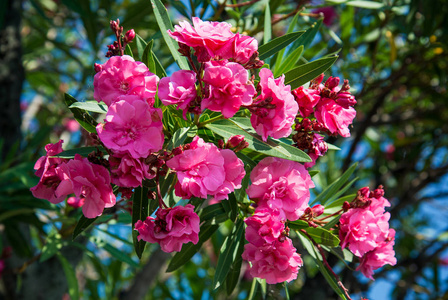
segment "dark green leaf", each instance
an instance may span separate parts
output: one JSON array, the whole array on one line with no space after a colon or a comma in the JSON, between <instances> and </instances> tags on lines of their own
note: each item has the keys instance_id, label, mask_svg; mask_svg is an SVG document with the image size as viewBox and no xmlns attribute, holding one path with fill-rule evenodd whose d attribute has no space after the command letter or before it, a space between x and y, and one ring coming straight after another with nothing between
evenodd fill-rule
<instances>
[{"instance_id":1,"label":"dark green leaf","mask_svg":"<svg viewBox=\"0 0 448 300\"><path fill-rule=\"evenodd\" d=\"M259 54L259 58L262 60L270 57L278 52L296 40L303 34L304 34L304 30L299 32L295 32L284 35L280 37L278 37L267 43L263 45L258 48Z\"/></svg>"},{"instance_id":2,"label":"dark green leaf","mask_svg":"<svg viewBox=\"0 0 448 300\"><path fill-rule=\"evenodd\" d=\"M160 0L151 0L152 5L156 19L163 37L172 55L177 63L181 69L188 70L189 68L187 60L178 52L178 45L176 41L168 35L167 31L168 29L172 30L173 28L172 24L167 12L166 8Z\"/></svg>"},{"instance_id":3,"label":"dark green leaf","mask_svg":"<svg viewBox=\"0 0 448 300\"><path fill-rule=\"evenodd\" d=\"M323 228L327 229L328 230L332 228L338 223L341 216L342 215L339 215L330 220L327 224L325 224Z\"/></svg>"},{"instance_id":4,"label":"dark green leaf","mask_svg":"<svg viewBox=\"0 0 448 300\"><path fill-rule=\"evenodd\" d=\"M82 110L99 113L107 113L108 109L108 106L105 104L101 104L96 101L86 101L84 102L76 102L69 107L70 108L78 108Z\"/></svg>"},{"instance_id":5,"label":"dark green leaf","mask_svg":"<svg viewBox=\"0 0 448 300\"><path fill-rule=\"evenodd\" d=\"M147 66L150 71L151 72L155 74L157 72L155 63L154 58L152 53L152 49L154 42L152 39L147 45L145 49L144 50L142 57L142 62Z\"/></svg>"},{"instance_id":6,"label":"dark green leaf","mask_svg":"<svg viewBox=\"0 0 448 300\"><path fill-rule=\"evenodd\" d=\"M46 242L42 250L39 262L42 262L52 257L62 248L62 244L61 235L56 232L53 232L47 236Z\"/></svg>"},{"instance_id":7,"label":"dark green leaf","mask_svg":"<svg viewBox=\"0 0 448 300\"><path fill-rule=\"evenodd\" d=\"M302 55L303 51L303 45L298 48L294 50L291 54L289 54L282 64L278 67L276 65L275 72L275 77L277 77L286 72L290 70L295 66Z\"/></svg>"},{"instance_id":8,"label":"dark green leaf","mask_svg":"<svg viewBox=\"0 0 448 300\"><path fill-rule=\"evenodd\" d=\"M74 240L78 235L84 231L92 224L98 219L98 217L90 219L91 218L87 218L83 215L82 215L77 224L74 230L72 240Z\"/></svg>"},{"instance_id":9,"label":"dark green leaf","mask_svg":"<svg viewBox=\"0 0 448 300\"><path fill-rule=\"evenodd\" d=\"M189 133L190 128L186 128L185 127L178 129L173 135L173 136L169 142L166 147L167 150L171 150L182 145L185 140L188 136L188 131Z\"/></svg>"},{"instance_id":10,"label":"dark green leaf","mask_svg":"<svg viewBox=\"0 0 448 300\"><path fill-rule=\"evenodd\" d=\"M134 56L131 48L129 44L127 44L125 48L124 54L127 55L132 56L130 57L134 58Z\"/></svg>"},{"instance_id":11,"label":"dark green leaf","mask_svg":"<svg viewBox=\"0 0 448 300\"><path fill-rule=\"evenodd\" d=\"M223 204L224 201L218 203L207 206L200 211L199 214L201 222L207 222L211 224L217 224L221 223L225 221L229 218L229 211L226 211L226 210ZM228 202L226 205L229 206Z\"/></svg>"},{"instance_id":12,"label":"dark green leaf","mask_svg":"<svg viewBox=\"0 0 448 300\"><path fill-rule=\"evenodd\" d=\"M237 257L239 246L241 242L241 237L243 233L244 229L244 222L242 219L238 219L234 226L232 232L226 239L223 244L221 248L220 253L217 264L214 278L213 283L213 288L215 289L222 285L224 282L231 266Z\"/></svg>"},{"instance_id":13,"label":"dark green leaf","mask_svg":"<svg viewBox=\"0 0 448 300\"><path fill-rule=\"evenodd\" d=\"M288 27L286 34L292 33L294 30L300 15L300 12L297 12L294 17L291 21ZM278 52L277 58L275 63L275 67L277 68L281 65L285 51L285 49L283 49Z\"/></svg>"},{"instance_id":14,"label":"dark green leaf","mask_svg":"<svg viewBox=\"0 0 448 300\"><path fill-rule=\"evenodd\" d=\"M77 100L70 95L66 93L65 94L65 102L73 114L75 119L79 122L81 126L89 132L94 133L96 133L96 125L98 124L94 119L87 111L78 108L72 107L74 108L70 108L74 103L78 102Z\"/></svg>"},{"instance_id":15,"label":"dark green leaf","mask_svg":"<svg viewBox=\"0 0 448 300\"><path fill-rule=\"evenodd\" d=\"M74 268L73 268L65 257L64 257L59 253L56 254L61 264L67 281L68 287L68 293L70 297L72 300L76 300L80 299L79 295L78 282Z\"/></svg>"},{"instance_id":16,"label":"dark green leaf","mask_svg":"<svg viewBox=\"0 0 448 300\"><path fill-rule=\"evenodd\" d=\"M351 202L356 196L356 194L351 194L346 196L345 196L338 199L332 202L326 204L325 208L341 207L342 208L343 203L346 201Z\"/></svg>"},{"instance_id":17,"label":"dark green leaf","mask_svg":"<svg viewBox=\"0 0 448 300\"><path fill-rule=\"evenodd\" d=\"M298 220L294 221L291 221L287 223L289 228L291 229L298 230L308 228L309 226L307 222L302 220Z\"/></svg>"},{"instance_id":18,"label":"dark green leaf","mask_svg":"<svg viewBox=\"0 0 448 300\"><path fill-rule=\"evenodd\" d=\"M186 263L191 260L191 259L199 250L204 242L210 238L213 234L219 227L219 225L202 225L200 229L199 236L199 242L195 245L191 242L182 246L182 250L173 257L170 262L166 271L166 272L170 272L174 271Z\"/></svg>"},{"instance_id":19,"label":"dark green leaf","mask_svg":"<svg viewBox=\"0 0 448 300\"><path fill-rule=\"evenodd\" d=\"M315 78L330 68L334 63L337 59L337 56L333 57L319 59L314 61L297 67L285 73L285 85L291 85L291 89L293 90L307 83Z\"/></svg>"},{"instance_id":20,"label":"dark green leaf","mask_svg":"<svg viewBox=\"0 0 448 300\"><path fill-rule=\"evenodd\" d=\"M139 267L139 264L132 259L131 258L128 253L126 253L118 249L107 243L102 246L102 249L106 250L108 252L115 258L122 262L129 264L131 266L135 267Z\"/></svg>"},{"instance_id":21,"label":"dark green leaf","mask_svg":"<svg viewBox=\"0 0 448 300\"><path fill-rule=\"evenodd\" d=\"M264 29L264 36L263 41L264 39L264 44L267 44L271 39L272 34L271 21L271 15L269 1L266 2L265 10Z\"/></svg>"},{"instance_id":22,"label":"dark green leaf","mask_svg":"<svg viewBox=\"0 0 448 300\"><path fill-rule=\"evenodd\" d=\"M299 37L293 44L289 52L290 53L299 47L303 45L306 50L317 34L318 33L323 21L323 17L316 22Z\"/></svg>"},{"instance_id":23,"label":"dark green leaf","mask_svg":"<svg viewBox=\"0 0 448 300\"><path fill-rule=\"evenodd\" d=\"M323 228L317 227L318 228L311 227L309 227L305 229L309 235L313 238L316 243L332 247L334 247L338 246L340 242L339 238L330 231Z\"/></svg>"},{"instance_id":24,"label":"dark green leaf","mask_svg":"<svg viewBox=\"0 0 448 300\"><path fill-rule=\"evenodd\" d=\"M142 63L143 61L143 57L146 46L147 48L147 43L145 42L143 38L142 38L137 34L136 33L134 41L136 44L138 55L138 59L141 59Z\"/></svg>"},{"instance_id":25,"label":"dark green leaf","mask_svg":"<svg viewBox=\"0 0 448 300\"><path fill-rule=\"evenodd\" d=\"M241 234L241 238L238 249L237 248L236 258L232 265L231 266L227 275L225 285L226 283L226 289L227 295L231 295L238 282L242 264L243 259L242 258L242 254L244 250L245 239L244 234Z\"/></svg>"},{"instance_id":26,"label":"dark green leaf","mask_svg":"<svg viewBox=\"0 0 448 300\"><path fill-rule=\"evenodd\" d=\"M152 73L155 73L160 78L168 76L164 68L157 57L156 56L153 51L151 51L152 57L153 61L154 59L155 67L155 72Z\"/></svg>"},{"instance_id":27,"label":"dark green leaf","mask_svg":"<svg viewBox=\"0 0 448 300\"><path fill-rule=\"evenodd\" d=\"M84 157L88 157L89 154L93 152L98 150L104 153L105 153L105 151L103 147L97 146L99 147L84 147L73 149L67 150L60 153L54 156L55 157L63 158L68 159L73 159L77 153Z\"/></svg>"},{"instance_id":28,"label":"dark green leaf","mask_svg":"<svg viewBox=\"0 0 448 300\"><path fill-rule=\"evenodd\" d=\"M145 187L136 187L132 199L132 233L134 248L137 255L140 258L140 260L145 247L146 243L144 240L138 241L138 231L135 230L135 225L139 220L144 221L148 215L148 189Z\"/></svg>"},{"instance_id":29,"label":"dark green leaf","mask_svg":"<svg viewBox=\"0 0 448 300\"><path fill-rule=\"evenodd\" d=\"M230 207L230 211L229 218L234 223L238 214L238 206L236 198L234 193L230 193L229 196L228 202Z\"/></svg>"}]
</instances>

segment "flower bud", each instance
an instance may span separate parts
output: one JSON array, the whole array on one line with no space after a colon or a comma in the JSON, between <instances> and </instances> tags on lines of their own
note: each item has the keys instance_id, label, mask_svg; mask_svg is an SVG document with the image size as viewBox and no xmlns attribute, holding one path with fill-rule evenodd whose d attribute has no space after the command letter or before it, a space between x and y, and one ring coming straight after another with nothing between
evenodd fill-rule
<instances>
[{"instance_id":1,"label":"flower bud","mask_svg":"<svg viewBox=\"0 0 448 300\"><path fill-rule=\"evenodd\" d=\"M331 90L335 89L334 88L338 87L340 80L338 77L331 77L331 76L326 80L325 84L325 88L326 87Z\"/></svg>"},{"instance_id":2,"label":"flower bud","mask_svg":"<svg viewBox=\"0 0 448 300\"><path fill-rule=\"evenodd\" d=\"M316 217L322 215L324 211L325 207L323 205L319 204L316 205L312 207L313 216Z\"/></svg>"},{"instance_id":3,"label":"flower bud","mask_svg":"<svg viewBox=\"0 0 448 300\"><path fill-rule=\"evenodd\" d=\"M135 37L135 33L134 29L131 29L127 31L124 37L124 42L127 44L131 42L132 42Z\"/></svg>"},{"instance_id":4,"label":"flower bud","mask_svg":"<svg viewBox=\"0 0 448 300\"><path fill-rule=\"evenodd\" d=\"M244 142L245 137L242 135L236 135L231 137L230 137L227 142L227 147L229 148L233 148L237 147L240 143Z\"/></svg>"},{"instance_id":5,"label":"flower bud","mask_svg":"<svg viewBox=\"0 0 448 300\"><path fill-rule=\"evenodd\" d=\"M102 65L100 64L95 63L94 66L95 72L97 72L97 73L102 71Z\"/></svg>"}]
</instances>

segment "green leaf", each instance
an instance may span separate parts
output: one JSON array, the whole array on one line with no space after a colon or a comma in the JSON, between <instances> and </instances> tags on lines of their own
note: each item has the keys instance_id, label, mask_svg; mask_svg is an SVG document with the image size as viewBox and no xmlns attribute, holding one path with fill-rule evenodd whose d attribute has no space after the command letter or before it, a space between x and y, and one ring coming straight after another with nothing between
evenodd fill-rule
<instances>
[{"instance_id":1,"label":"green leaf","mask_svg":"<svg viewBox=\"0 0 448 300\"><path fill-rule=\"evenodd\" d=\"M213 288L216 289L221 286L224 282L232 264L236 260L239 247L244 228L244 222L242 219L238 219L233 228L232 232L225 240L221 248L220 253L217 264L214 278L213 283Z\"/></svg>"},{"instance_id":2,"label":"green leaf","mask_svg":"<svg viewBox=\"0 0 448 300\"><path fill-rule=\"evenodd\" d=\"M129 44L127 44L125 48L124 54L127 55L132 56L130 57L134 58L134 56L131 48Z\"/></svg>"},{"instance_id":3,"label":"green leaf","mask_svg":"<svg viewBox=\"0 0 448 300\"><path fill-rule=\"evenodd\" d=\"M190 128L186 128L184 127L179 129L173 134L173 135L171 140L169 142L166 147L167 150L171 150L182 145L185 140L188 136L188 131L189 133Z\"/></svg>"},{"instance_id":4,"label":"green leaf","mask_svg":"<svg viewBox=\"0 0 448 300\"><path fill-rule=\"evenodd\" d=\"M361 1L355 0L357 1L352 1L346 2L347 7L348 6L352 6L361 8L372 9L379 9L384 7L384 4L379 2L371 1Z\"/></svg>"},{"instance_id":5,"label":"green leaf","mask_svg":"<svg viewBox=\"0 0 448 300\"><path fill-rule=\"evenodd\" d=\"M291 85L291 89L293 90L303 85L312 80L324 72L332 66L337 59L337 56L333 57L319 59L314 61L297 67L285 73L285 85Z\"/></svg>"},{"instance_id":6,"label":"green leaf","mask_svg":"<svg viewBox=\"0 0 448 300\"><path fill-rule=\"evenodd\" d=\"M328 230L318 227L319 228L309 227L305 229L308 234L313 238L316 243L332 247L336 247L338 246L340 242L339 238Z\"/></svg>"},{"instance_id":7,"label":"green leaf","mask_svg":"<svg viewBox=\"0 0 448 300\"><path fill-rule=\"evenodd\" d=\"M207 128L226 139L227 139L235 135L244 135L246 141L249 145L249 148L253 150L269 156L273 156L295 161L300 162L310 162L311 160L306 153L294 147L279 141L274 141L273 139L269 138L267 142L263 142L260 136L254 133L250 133L239 126L232 120L228 120L224 119L213 122L206 125Z\"/></svg>"},{"instance_id":8,"label":"green leaf","mask_svg":"<svg viewBox=\"0 0 448 300\"><path fill-rule=\"evenodd\" d=\"M304 49L303 45L298 48L294 50L291 54L289 54L283 63L278 67L276 65L275 72L275 76L273 77L277 77L286 72L290 70L295 66L302 55Z\"/></svg>"},{"instance_id":9,"label":"green leaf","mask_svg":"<svg viewBox=\"0 0 448 300\"><path fill-rule=\"evenodd\" d=\"M92 116L85 110L73 107L74 108L70 108L74 103L78 102L75 98L70 95L66 93L65 94L65 102L73 114L75 119L79 122L81 126L89 132L92 133L96 133L96 125L98 124Z\"/></svg>"},{"instance_id":10,"label":"green leaf","mask_svg":"<svg viewBox=\"0 0 448 300\"><path fill-rule=\"evenodd\" d=\"M265 11L264 26L264 44L268 43L271 39L272 34L271 21L271 15L269 1L266 1Z\"/></svg>"},{"instance_id":11,"label":"green leaf","mask_svg":"<svg viewBox=\"0 0 448 300\"><path fill-rule=\"evenodd\" d=\"M103 245L102 244L102 249L106 250L108 252L115 258L122 262L129 264L129 265L137 268L138 266L139 268L139 264L132 259L129 255L129 254L122 251L118 249L107 243Z\"/></svg>"},{"instance_id":12,"label":"green leaf","mask_svg":"<svg viewBox=\"0 0 448 300\"><path fill-rule=\"evenodd\" d=\"M82 147L80 148L67 150L62 152L58 154L53 156L54 157L56 157L68 159L73 159L77 153L84 157L88 157L89 154L93 152L98 150L104 153L105 153L105 149L103 147L97 146L95 147Z\"/></svg>"},{"instance_id":13,"label":"green leaf","mask_svg":"<svg viewBox=\"0 0 448 300\"><path fill-rule=\"evenodd\" d=\"M236 220L238 212L238 207L237 200L234 193L230 193L232 194L229 194L229 198L227 202L228 202L230 209L229 219L233 222Z\"/></svg>"},{"instance_id":14,"label":"green leaf","mask_svg":"<svg viewBox=\"0 0 448 300\"><path fill-rule=\"evenodd\" d=\"M244 234L242 234L238 249L237 248L236 258L230 268L225 281L227 295L231 295L236 286L238 282L242 264L243 259L242 258L242 254L244 250L245 239Z\"/></svg>"},{"instance_id":15,"label":"green leaf","mask_svg":"<svg viewBox=\"0 0 448 300\"><path fill-rule=\"evenodd\" d=\"M305 229L309 227L308 223L306 221L302 220L297 220L295 221L289 221L287 224L290 229L298 230L303 229Z\"/></svg>"},{"instance_id":16,"label":"green leaf","mask_svg":"<svg viewBox=\"0 0 448 300\"><path fill-rule=\"evenodd\" d=\"M303 34L304 34L304 31L298 31L300 32L295 32L284 35L280 37L278 37L267 43L263 45L258 48L259 54L259 58L262 60L270 57L278 52L296 40Z\"/></svg>"},{"instance_id":17,"label":"green leaf","mask_svg":"<svg viewBox=\"0 0 448 300\"><path fill-rule=\"evenodd\" d=\"M137 34L136 33L134 41L136 44L138 54L138 58L143 62L143 58L144 52L147 46L147 44L142 37L141 37Z\"/></svg>"},{"instance_id":18,"label":"green leaf","mask_svg":"<svg viewBox=\"0 0 448 300\"><path fill-rule=\"evenodd\" d=\"M257 278L253 278L252 282L251 289L250 291L247 299L249 300L253 300L257 298L254 297L256 296L259 284L259 281L258 283Z\"/></svg>"},{"instance_id":19,"label":"green leaf","mask_svg":"<svg viewBox=\"0 0 448 300\"><path fill-rule=\"evenodd\" d=\"M101 104L96 101L86 101L84 102L76 102L69 107L70 108L78 108L82 110L99 113L107 113L108 109L108 106L105 104Z\"/></svg>"},{"instance_id":20,"label":"green leaf","mask_svg":"<svg viewBox=\"0 0 448 300\"><path fill-rule=\"evenodd\" d=\"M324 206L329 198L330 199L347 181L351 175L352 175L358 164L359 163L354 163L342 176L326 188L314 199L310 205L311 206L315 204L316 203L320 203Z\"/></svg>"},{"instance_id":21,"label":"green leaf","mask_svg":"<svg viewBox=\"0 0 448 300\"><path fill-rule=\"evenodd\" d=\"M293 44L289 52L290 53L302 45L304 46L304 49L307 49L317 34L318 33L323 21L323 17L316 22L299 37Z\"/></svg>"},{"instance_id":22,"label":"green leaf","mask_svg":"<svg viewBox=\"0 0 448 300\"><path fill-rule=\"evenodd\" d=\"M189 70L188 62L178 51L178 45L176 41L168 35L167 31L168 29L172 30L173 28L172 24L167 12L166 8L160 0L150 0L154 11L154 13L162 35L173 57L180 68L185 70Z\"/></svg>"},{"instance_id":23,"label":"green leaf","mask_svg":"<svg viewBox=\"0 0 448 300\"><path fill-rule=\"evenodd\" d=\"M161 78L168 76L164 68L157 57L156 56L153 51L151 51L152 57L154 61L155 65L155 71L154 73Z\"/></svg>"},{"instance_id":24,"label":"green leaf","mask_svg":"<svg viewBox=\"0 0 448 300\"><path fill-rule=\"evenodd\" d=\"M74 230L72 240L74 240L77 236L83 232L92 224L98 219L98 217L90 219L91 218L87 218L83 215L82 215L79 220Z\"/></svg>"},{"instance_id":25,"label":"green leaf","mask_svg":"<svg viewBox=\"0 0 448 300\"><path fill-rule=\"evenodd\" d=\"M341 189L329 199L326 202L326 208L328 208L328 205L332 204L332 203L348 190L348 189L360 178L356 177L348 183ZM354 198L355 197L351 198L354 199ZM341 204L342 205L343 201Z\"/></svg>"},{"instance_id":26,"label":"green leaf","mask_svg":"<svg viewBox=\"0 0 448 300\"><path fill-rule=\"evenodd\" d=\"M47 236L45 245L42 249L41 255L39 261L40 262L46 261L47 260L52 257L61 249L63 245L62 244L61 235L55 231L53 232Z\"/></svg>"},{"instance_id":27,"label":"green leaf","mask_svg":"<svg viewBox=\"0 0 448 300\"><path fill-rule=\"evenodd\" d=\"M207 206L201 210L198 214L200 218L201 222L206 222L212 224L218 224L223 222L229 219L229 214L228 212L223 205L224 201L218 203Z\"/></svg>"},{"instance_id":28,"label":"green leaf","mask_svg":"<svg viewBox=\"0 0 448 300\"><path fill-rule=\"evenodd\" d=\"M191 242L182 246L182 250L173 257L170 262L166 271L166 272L170 272L174 271L182 266L186 263L191 260L191 259L199 250L204 242L210 238L213 234L219 227L219 225L207 225L205 224L201 226L199 234L199 242L195 245Z\"/></svg>"},{"instance_id":29,"label":"green leaf","mask_svg":"<svg viewBox=\"0 0 448 300\"><path fill-rule=\"evenodd\" d=\"M332 144L328 143L326 143L328 148L328 150L340 150L342 149Z\"/></svg>"},{"instance_id":30,"label":"green leaf","mask_svg":"<svg viewBox=\"0 0 448 300\"><path fill-rule=\"evenodd\" d=\"M341 216L342 215L339 215L333 218L333 219L323 226L324 229L328 229L328 230L332 228L338 223Z\"/></svg>"},{"instance_id":31,"label":"green leaf","mask_svg":"<svg viewBox=\"0 0 448 300\"><path fill-rule=\"evenodd\" d=\"M156 74L156 67L153 55L152 54L152 49L154 42L152 39L147 45L144 50L141 61L145 64L152 73Z\"/></svg>"},{"instance_id":32,"label":"green leaf","mask_svg":"<svg viewBox=\"0 0 448 300\"><path fill-rule=\"evenodd\" d=\"M346 201L351 202L356 196L356 194L352 194L345 196L338 199L330 203L326 203L328 204L325 206L326 209L336 207L340 207L342 208L343 203Z\"/></svg>"},{"instance_id":33,"label":"green leaf","mask_svg":"<svg viewBox=\"0 0 448 300\"><path fill-rule=\"evenodd\" d=\"M132 231L133 243L135 251L140 260L146 244L146 242L137 238L139 234L135 229L135 225L138 220L144 221L148 215L148 205L149 207L148 198L148 189L145 187L136 187L132 199Z\"/></svg>"},{"instance_id":34,"label":"green leaf","mask_svg":"<svg viewBox=\"0 0 448 300\"><path fill-rule=\"evenodd\" d=\"M300 14L300 12L297 12L289 25L286 34L292 33L293 32L299 18ZM275 63L275 67L278 68L278 66L280 66L282 62L285 50L286 49L283 49L278 52L277 58Z\"/></svg>"},{"instance_id":35,"label":"green leaf","mask_svg":"<svg viewBox=\"0 0 448 300\"><path fill-rule=\"evenodd\" d=\"M74 268L73 268L65 257L64 257L59 253L56 254L61 264L67 281L68 287L68 293L70 297L72 300L76 300L80 299L79 295L78 282Z\"/></svg>"}]
</instances>

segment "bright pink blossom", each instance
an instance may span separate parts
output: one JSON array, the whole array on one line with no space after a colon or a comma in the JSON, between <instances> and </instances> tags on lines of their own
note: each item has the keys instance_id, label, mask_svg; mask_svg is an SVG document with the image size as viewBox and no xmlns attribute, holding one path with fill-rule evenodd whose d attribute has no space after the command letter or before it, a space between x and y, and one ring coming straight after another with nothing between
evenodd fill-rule
<instances>
[{"instance_id":1,"label":"bright pink blossom","mask_svg":"<svg viewBox=\"0 0 448 300\"><path fill-rule=\"evenodd\" d=\"M257 40L252 37L236 33L231 40L224 45L216 54L219 58L223 59L227 59L238 63L244 65L250 62L250 61L258 56L258 44Z\"/></svg>"},{"instance_id":2,"label":"bright pink blossom","mask_svg":"<svg viewBox=\"0 0 448 300\"><path fill-rule=\"evenodd\" d=\"M150 174L149 169L149 165L145 163L145 158L133 158L130 154L126 153L122 154L118 153L109 157L110 167L112 179L112 183L117 185L121 187L137 187L142 185L143 180L148 179L154 178L156 174Z\"/></svg>"},{"instance_id":3,"label":"bright pink blossom","mask_svg":"<svg viewBox=\"0 0 448 300\"><path fill-rule=\"evenodd\" d=\"M174 26L174 32L168 29L168 34L177 41L190 47L197 48L201 51L205 50L210 57L214 57L224 45L230 42L234 35L230 30L232 26L231 24L223 22L213 22L203 21L196 17L192 17L193 26L186 21L180 22L179 25Z\"/></svg>"},{"instance_id":4,"label":"bright pink blossom","mask_svg":"<svg viewBox=\"0 0 448 300\"><path fill-rule=\"evenodd\" d=\"M208 97L202 100L201 107L202 111L207 108L213 111L221 112L225 118L231 118L239 109L243 105L247 106L252 104L253 99L252 99L255 94L255 87L249 80L248 72L244 67L237 63L221 61L211 61L205 65L203 81L208 84Z\"/></svg>"},{"instance_id":5,"label":"bright pink blossom","mask_svg":"<svg viewBox=\"0 0 448 300\"><path fill-rule=\"evenodd\" d=\"M127 152L134 158L145 158L152 152L158 151L162 148L164 140L161 109L152 107L136 95L120 96L116 102L110 106L106 116L104 125L101 123L97 125L97 130L99 137L106 147L119 152Z\"/></svg>"},{"instance_id":6,"label":"bright pink blossom","mask_svg":"<svg viewBox=\"0 0 448 300\"><path fill-rule=\"evenodd\" d=\"M307 117L314 112L314 108L317 104L321 98L320 95L320 91L319 91L315 89L308 89L301 86L293 91L293 93L298 104L299 110L302 117Z\"/></svg>"},{"instance_id":7,"label":"bright pink blossom","mask_svg":"<svg viewBox=\"0 0 448 300\"><path fill-rule=\"evenodd\" d=\"M356 110L352 107L345 108L342 106L337 104L334 100L327 98L323 98L318 104L315 112L315 116L317 120L321 123L333 134L337 133L343 137L350 137L350 132L348 127L353 121L356 115Z\"/></svg>"},{"instance_id":8,"label":"bright pink blossom","mask_svg":"<svg viewBox=\"0 0 448 300\"><path fill-rule=\"evenodd\" d=\"M286 238L283 242L278 241L278 240L272 243L267 243L260 247L258 247L250 243L246 244L242 256L243 258L251 263L250 272L251 276L266 279L267 284L274 284L286 281L289 282L297 278L298 270L303 264L301 257L296 251L290 239Z\"/></svg>"},{"instance_id":9,"label":"bright pink blossom","mask_svg":"<svg viewBox=\"0 0 448 300\"><path fill-rule=\"evenodd\" d=\"M95 164L89 162L87 158L83 158L77 153L74 159L62 165L58 169L58 174L62 180L55 194L67 195L73 193L78 197L84 198L84 204L82 209L83 213L86 218L94 218L102 214L104 208L115 206L116 199L111 186L111 179L109 171L103 166Z\"/></svg>"},{"instance_id":10,"label":"bright pink blossom","mask_svg":"<svg viewBox=\"0 0 448 300\"><path fill-rule=\"evenodd\" d=\"M104 64L99 67L95 67L100 71L94 75L94 97L98 102L102 101L109 106L113 104L120 96L127 95L137 95L142 99L146 100L149 104L153 104L157 89L158 77L149 71L145 64L141 62L137 62L131 57L127 55L121 56L113 56Z\"/></svg>"},{"instance_id":11,"label":"bright pink blossom","mask_svg":"<svg viewBox=\"0 0 448 300\"><path fill-rule=\"evenodd\" d=\"M387 237L389 230L389 222L390 214L388 213L376 215L368 209L360 208L356 208L354 209L349 209L347 212L343 213L340 219L340 224L339 235L341 242L341 247L344 248L348 246L351 252L360 258L366 253L374 249Z\"/></svg>"},{"instance_id":12,"label":"bright pink blossom","mask_svg":"<svg viewBox=\"0 0 448 300\"><path fill-rule=\"evenodd\" d=\"M272 72L268 69L265 68L260 70L259 74L260 78L261 95L257 98L259 106L253 108L253 113L250 120L252 125L256 132L262 136L263 141L267 140L268 136L275 138L288 137L292 130L291 126L294 124L295 118L298 112L298 106L291 92L291 87L288 85L284 86L284 76L274 79ZM260 104L266 101L266 105L262 105Z\"/></svg>"},{"instance_id":13,"label":"bright pink blossom","mask_svg":"<svg viewBox=\"0 0 448 300\"><path fill-rule=\"evenodd\" d=\"M178 182L175 187L176 195L185 198L189 198L193 196L207 199L208 195L214 196L216 200L227 199L228 194L241 187L241 181L245 174L244 165L241 160L237 158L234 152L228 149L221 150L211 143L206 143L200 138L196 136L190 145L190 149L184 151L180 154L175 156L166 163L168 167L176 171Z\"/></svg>"},{"instance_id":14,"label":"bright pink blossom","mask_svg":"<svg viewBox=\"0 0 448 300\"><path fill-rule=\"evenodd\" d=\"M283 212L286 218L293 221L299 218L307 207L310 197L310 189L315 187L308 172L302 164L284 159L273 157L267 157L260 161L258 165L253 169L250 178L252 183L247 190L248 197L257 203L259 208L277 209Z\"/></svg>"},{"instance_id":15,"label":"bright pink blossom","mask_svg":"<svg viewBox=\"0 0 448 300\"><path fill-rule=\"evenodd\" d=\"M257 247L261 247L266 243L272 243L279 239L285 229L284 221L281 217L280 211L267 209L256 209L255 213L251 216L245 219L245 223L247 224L245 235L246 240L250 243Z\"/></svg>"},{"instance_id":16,"label":"bright pink blossom","mask_svg":"<svg viewBox=\"0 0 448 300\"><path fill-rule=\"evenodd\" d=\"M139 220L135 225L135 229L139 232L138 240L143 240L150 243L159 243L163 251L169 253L174 251L178 252L181 251L182 245L189 242L197 245L199 238L198 236L200 219L194 211L194 205L188 204L184 207L180 206L176 206L172 208L162 209L160 207L156 213L156 218L149 217L144 221Z\"/></svg>"},{"instance_id":17,"label":"bright pink blossom","mask_svg":"<svg viewBox=\"0 0 448 300\"><path fill-rule=\"evenodd\" d=\"M195 83L196 81L196 73L192 71L181 70L175 72L169 77L165 77L161 79L158 88L158 96L164 105L173 105L177 104L177 108L183 110L185 114L189 105L197 96Z\"/></svg>"},{"instance_id":18,"label":"bright pink blossom","mask_svg":"<svg viewBox=\"0 0 448 300\"><path fill-rule=\"evenodd\" d=\"M368 278L374 280L373 276L373 271L387 264L394 266L397 262L397 260L395 257L395 250L394 252L393 247L395 240L395 230L389 228L388 236L384 241L379 243L375 249L364 254L359 265L356 270L361 272Z\"/></svg>"},{"instance_id":19,"label":"bright pink blossom","mask_svg":"<svg viewBox=\"0 0 448 300\"><path fill-rule=\"evenodd\" d=\"M61 192L57 192L59 188L59 183L62 181L57 172L59 166L67 161L67 159L65 159L54 157L50 157L60 153L63 151L62 146L63 140L61 140L54 144L50 143L45 146L46 155L39 158L35 164L34 169L36 170L35 175L40 177L39 183L34 187L30 189L34 197L41 199L45 199L53 203L58 203L62 202L65 198L67 194L62 194Z\"/></svg>"}]
</instances>

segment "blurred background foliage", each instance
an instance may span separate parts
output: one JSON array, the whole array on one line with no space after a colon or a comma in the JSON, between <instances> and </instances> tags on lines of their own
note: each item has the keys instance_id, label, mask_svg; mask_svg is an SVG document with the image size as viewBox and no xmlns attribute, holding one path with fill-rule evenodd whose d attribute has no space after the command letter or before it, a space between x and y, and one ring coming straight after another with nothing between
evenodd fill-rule
<instances>
[{"instance_id":1,"label":"blurred background foliage","mask_svg":"<svg viewBox=\"0 0 448 300\"><path fill-rule=\"evenodd\" d=\"M223 226L192 260L181 269L171 273L164 273L169 256L153 246L147 248L140 263L133 253L129 214L123 206L103 216L97 223L103 223L73 241L70 236L81 213L65 205L55 205L33 198L29 190L39 179L33 175L33 164L43 153L44 144L63 138L66 148L85 145L88 137L73 120L63 101L65 91L79 100L93 100L93 63L104 63L107 46L114 41L108 20L120 18L125 31L132 28L147 41L155 39L154 52L168 72L176 69L163 41L148 0L95 1L45 0L4 0L0 12L1 37L0 52L1 128L0 199L0 299L193 299L228 298L224 290L212 291L211 282L218 252L229 227ZM374 299L448 299L448 279L448 104L447 89L448 51L448 0L400 0L368 1L327 0L282 0L249 2L202 0L179 1L164 1L174 23L196 15L209 20L228 21L240 32L253 35L263 44L264 25L272 24L272 38L285 34L293 17L297 15L295 30L305 30L314 25L315 39L308 41L297 65L339 51L339 58L328 74L349 79L358 103L351 138L329 141L342 147L341 151L331 151L313 169L321 172L313 178L317 185L316 194L356 161L361 162L355 175L360 179L350 192L367 185L373 188L381 184L385 186L387 198L391 200L391 226L397 230L396 253L399 263L393 268L387 267L377 272L375 282L368 281L352 270L357 264L344 265L335 256L328 259L356 299L362 296ZM305 262L297 280L289 284L291 299L337 299L312 262L308 264L306 251L297 243ZM252 282L242 275L240 284L229 298L247 299ZM282 299L285 295L281 287L267 286L267 298ZM271 20L265 20L266 3L270 5ZM275 57L266 63L279 64ZM286 50L291 54L298 46Z\"/></svg>"}]
</instances>

